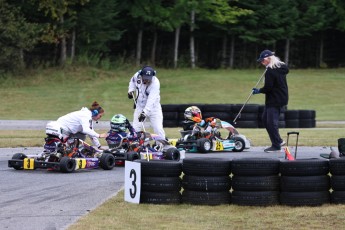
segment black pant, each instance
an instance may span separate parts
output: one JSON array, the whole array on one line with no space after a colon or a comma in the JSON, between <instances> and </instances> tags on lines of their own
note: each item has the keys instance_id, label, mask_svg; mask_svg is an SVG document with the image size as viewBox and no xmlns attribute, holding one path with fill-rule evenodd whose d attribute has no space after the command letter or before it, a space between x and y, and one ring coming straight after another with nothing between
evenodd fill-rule
<instances>
[{"instance_id":1,"label":"black pant","mask_svg":"<svg viewBox=\"0 0 345 230\"><path fill-rule=\"evenodd\" d=\"M273 147L280 149L280 145L283 141L279 133L279 118L281 110L281 107L267 106L265 106L262 116L262 118L263 124L266 129L270 139Z\"/></svg>"}]
</instances>

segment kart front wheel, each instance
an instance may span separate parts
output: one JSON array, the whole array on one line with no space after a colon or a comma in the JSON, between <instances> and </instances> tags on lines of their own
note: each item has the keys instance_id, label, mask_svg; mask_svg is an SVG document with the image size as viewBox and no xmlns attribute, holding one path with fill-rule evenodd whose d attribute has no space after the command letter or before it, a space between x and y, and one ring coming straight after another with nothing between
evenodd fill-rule
<instances>
[{"instance_id":1,"label":"kart front wheel","mask_svg":"<svg viewBox=\"0 0 345 230\"><path fill-rule=\"evenodd\" d=\"M13 160L23 160L28 157L24 154L22 153L15 153L12 157ZM21 166L17 165L14 165L13 168L17 170L22 170L23 168L22 164Z\"/></svg>"},{"instance_id":2,"label":"kart front wheel","mask_svg":"<svg viewBox=\"0 0 345 230\"><path fill-rule=\"evenodd\" d=\"M236 152L242 152L244 150L245 146L245 141L240 137L236 137L234 138L235 142L235 146L233 150L231 151Z\"/></svg>"},{"instance_id":3,"label":"kart front wheel","mask_svg":"<svg viewBox=\"0 0 345 230\"><path fill-rule=\"evenodd\" d=\"M164 154L164 158L168 160L172 160L179 161L180 159L180 154L179 150L173 147L168 149L167 150Z\"/></svg>"},{"instance_id":4,"label":"kart front wheel","mask_svg":"<svg viewBox=\"0 0 345 230\"><path fill-rule=\"evenodd\" d=\"M110 170L114 167L115 163L115 158L112 154L108 153L103 153L101 157L100 158L100 167L105 170Z\"/></svg>"},{"instance_id":5,"label":"kart front wheel","mask_svg":"<svg viewBox=\"0 0 345 230\"><path fill-rule=\"evenodd\" d=\"M74 171L76 167L76 163L75 159L70 158L66 156L67 157L62 157L59 164L60 166L60 171L66 173L70 173Z\"/></svg>"},{"instance_id":6,"label":"kart front wheel","mask_svg":"<svg viewBox=\"0 0 345 230\"><path fill-rule=\"evenodd\" d=\"M197 140L197 148L198 152L202 153L206 153L210 151L212 146L210 140L206 138L202 138Z\"/></svg>"}]
</instances>

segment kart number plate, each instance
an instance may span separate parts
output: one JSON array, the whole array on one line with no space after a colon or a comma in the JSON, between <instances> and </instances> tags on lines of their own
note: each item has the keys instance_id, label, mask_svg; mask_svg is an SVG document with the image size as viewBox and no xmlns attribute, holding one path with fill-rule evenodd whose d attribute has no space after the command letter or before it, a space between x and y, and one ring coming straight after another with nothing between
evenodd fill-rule
<instances>
[{"instance_id":1,"label":"kart number plate","mask_svg":"<svg viewBox=\"0 0 345 230\"><path fill-rule=\"evenodd\" d=\"M82 169L86 168L86 159L78 158L74 159L76 160L76 171L78 169Z\"/></svg>"},{"instance_id":2,"label":"kart number plate","mask_svg":"<svg viewBox=\"0 0 345 230\"><path fill-rule=\"evenodd\" d=\"M223 143L219 141L215 141L214 145L213 143L214 150L212 151L220 151L224 150L224 148Z\"/></svg>"},{"instance_id":3,"label":"kart number plate","mask_svg":"<svg viewBox=\"0 0 345 230\"><path fill-rule=\"evenodd\" d=\"M149 154L145 153L142 153L141 155L142 159L147 159L149 156L149 159L153 159L153 157L152 153L147 153Z\"/></svg>"},{"instance_id":4,"label":"kart number plate","mask_svg":"<svg viewBox=\"0 0 345 230\"><path fill-rule=\"evenodd\" d=\"M34 168L34 159L32 158L25 158L23 162L23 168L29 170L33 170Z\"/></svg>"}]
</instances>

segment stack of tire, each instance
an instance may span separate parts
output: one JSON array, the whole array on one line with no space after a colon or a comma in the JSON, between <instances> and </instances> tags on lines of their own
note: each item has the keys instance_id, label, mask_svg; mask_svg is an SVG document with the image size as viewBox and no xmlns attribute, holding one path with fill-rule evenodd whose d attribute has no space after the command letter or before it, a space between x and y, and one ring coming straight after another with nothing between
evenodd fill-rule
<instances>
[{"instance_id":1,"label":"stack of tire","mask_svg":"<svg viewBox=\"0 0 345 230\"><path fill-rule=\"evenodd\" d=\"M340 157L342 158L331 158L329 161L329 165L331 177L331 187L332 191L331 196L331 203L338 204L345 204L345 157Z\"/></svg>"},{"instance_id":2,"label":"stack of tire","mask_svg":"<svg viewBox=\"0 0 345 230\"><path fill-rule=\"evenodd\" d=\"M231 200L231 195L230 191L231 185L230 171L231 167L231 160L227 159L215 158L207 158L198 157L194 158L186 158L183 160L182 167L183 174L182 183L182 203L197 205L213 205L230 204Z\"/></svg>"},{"instance_id":3,"label":"stack of tire","mask_svg":"<svg viewBox=\"0 0 345 230\"><path fill-rule=\"evenodd\" d=\"M299 128L299 110L289 110L285 111L285 124L287 128Z\"/></svg>"},{"instance_id":4,"label":"stack of tire","mask_svg":"<svg viewBox=\"0 0 345 230\"><path fill-rule=\"evenodd\" d=\"M246 206L264 206L279 205L279 165L280 161L278 159L268 158L234 158L231 163L232 173L232 203L237 205Z\"/></svg>"},{"instance_id":5,"label":"stack of tire","mask_svg":"<svg viewBox=\"0 0 345 230\"><path fill-rule=\"evenodd\" d=\"M140 160L135 160L135 162L139 162L141 165L141 188L140 203L161 204L181 204L181 180L182 166L181 162L175 161L167 161L153 160L149 161L142 159Z\"/></svg>"},{"instance_id":6,"label":"stack of tire","mask_svg":"<svg viewBox=\"0 0 345 230\"><path fill-rule=\"evenodd\" d=\"M324 159L299 159L293 161L285 160L281 160L280 165L280 172L281 176L280 185L281 188L280 201L281 205L296 206L319 206L330 202L330 194L329 192L330 188L329 167L328 160Z\"/></svg>"},{"instance_id":7,"label":"stack of tire","mask_svg":"<svg viewBox=\"0 0 345 230\"><path fill-rule=\"evenodd\" d=\"M299 110L299 128L312 128L316 126L316 114L315 110Z\"/></svg>"},{"instance_id":8,"label":"stack of tire","mask_svg":"<svg viewBox=\"0 0 345 230\"><path fill-rule=\"evenodd\" d=\"M236 127L247 128L258 128L259 126L259 105L257 104L248 104L244 106L244 108L243 104L235 104L231 107L232 109L232 113L234 116L232 120L237 116L240 111L242 107L243 107L240 115L236 120L236 125L232 122L230 123Z\"/></svg>"},{"instance_id":9,"label":"stack of tire","mask_svg":"<svg viewBox=\"0 0 345 230\"><path fill-rule=\"evenodd\" d=\"M165 104L167 105L162 105L163 117L163 126L166 127L179 127L178 110L180 106L181 105L175 104Z\"/></svg>"}]
</instances>

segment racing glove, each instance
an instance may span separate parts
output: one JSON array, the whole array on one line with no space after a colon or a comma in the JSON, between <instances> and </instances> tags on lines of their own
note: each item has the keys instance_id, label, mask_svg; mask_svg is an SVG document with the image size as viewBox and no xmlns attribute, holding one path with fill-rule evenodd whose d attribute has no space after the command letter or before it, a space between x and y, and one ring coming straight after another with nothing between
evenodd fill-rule
<instances>
[{"instance_id":1,"label":"racing glove","mask_svg":"<svg viewBox=\"0 0 345 230\"><path fill-rule=\"evenodd\" d=\"M133 99L133 96L134 92L132 91L133 92L129 92L128 95L128 99Z\"/></svg>"},{"instance_id":2,"label":"racing glove","mask_svg":"<svg viewBox=\"0 0 345 230\"><path fill-rule=\"evenodd\" d=\"M139 122L143 122L146 118L146 114L143 112L142 111L138 118Z\"/></svg>"},{"instance_id":3,"label":"racing glove","mask_svg":"<svg viewBox=\"0 0 345 230\"><path fill-rule=\"evenodd\" d=\"M252 89L253 93L254 94L260 94L260 89L254 88Z\"/></svg>"}]
</instances>

